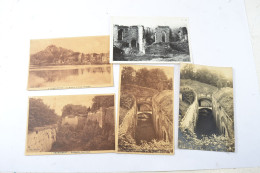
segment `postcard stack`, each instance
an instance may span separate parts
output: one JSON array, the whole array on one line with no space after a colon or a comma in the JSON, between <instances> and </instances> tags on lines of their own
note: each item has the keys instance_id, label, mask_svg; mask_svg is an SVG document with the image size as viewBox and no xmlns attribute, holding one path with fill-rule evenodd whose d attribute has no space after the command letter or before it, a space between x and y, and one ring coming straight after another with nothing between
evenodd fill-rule
<instances>
[{"instance_id":1,"label":"postcard stack","mask_svg":"<svg viewBox=\"0 0 260 173\"><path fill-rule=\"evenodd\" d=\"M28 83L28 90L45 90L99 87L114 87L113 72L113 66L120 66L119 74L114 74L119 78L118 103L114 93L107 94L71 95L35 96L29 97L27 137L25 155L96 153L114 152L121 153L150 154L174 154L174 106L179 106L178 127L178 148L185 149L231 152L235 152L233 97L233 80L231 67L217 67L192 64L193 60L191 54L190 38L187 18L159 17L111 17L110 36L93 36L69 38L30 40L30 59ZM174 64L180 67L180 86L174 86ZM179 103L174 103L174 87L179 88ZM139 65L148 63L153 65Z\"/></svg>"}]
</instances>

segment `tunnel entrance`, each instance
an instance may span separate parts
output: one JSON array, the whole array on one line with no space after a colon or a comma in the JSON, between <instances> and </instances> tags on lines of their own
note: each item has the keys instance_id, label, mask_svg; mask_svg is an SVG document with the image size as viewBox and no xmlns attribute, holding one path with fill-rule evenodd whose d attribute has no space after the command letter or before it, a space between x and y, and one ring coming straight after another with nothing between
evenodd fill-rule
<instances>
[{"instance_id":1,"label":"tunnel entrance","mask_svg":"<svg viewBox=\"0 0 260 173\"><path fill-rule=\"evenodd\" d=\"M137 145L140 145L142 140L143 141L149 142L156 138L156 134L153 126L152 115L153 114L149 113L142 112L137 114L138 117L136 131L136 141Z\"/></svg>"},{"instance_id":2,"label":"tunnel entrance","mask_svg":"<svg viewBox=\"0 0 260 173\"><path fill-rule=\"evenodd\" d=\"M218 129L217 128L216 123L213 116L212 110L207 108L201 108L203 109L199 109L198 118L195 130L195 134L196 133L198 138L201 139L203 135L204 136L210 136L214 134L219 135Z\"/></svg>"}]
</instances>

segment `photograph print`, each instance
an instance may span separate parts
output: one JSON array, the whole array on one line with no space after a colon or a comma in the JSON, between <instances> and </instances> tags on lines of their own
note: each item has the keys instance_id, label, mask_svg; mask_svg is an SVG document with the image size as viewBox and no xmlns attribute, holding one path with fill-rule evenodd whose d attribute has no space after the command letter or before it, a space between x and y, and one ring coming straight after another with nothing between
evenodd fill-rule
<instances>
[{"instance_id":1,"label":"photograph print","mask_svg":"<svg viewBox=\"0 0 260 173\"><path fill-rule=\"evenodd\" d=\"M235 150L234 121L233 89L233 84L232 67L217 67L188 64L181 64L180 75L180 84L179 107L179 127L178 148L183 149L206 150L211 151L234 152Z\"/></svg>"},{"instance_id":2,"label":"photograph print","mask_svg":"<svg viewBox=\"0 0 260 173\"><path fill-rule=\"evenodd\" d=\"M29 97L28 123L26 149L26 155L63 154L92 153L115 152L115 119L114 94L105 94L103 95L73 95L53 96Z\"/></svg>"},{"instance_id":3,"label":"photograph print","mask_svg":"<svg viewBox=\"0 0 260 173\"><path fill-rule=\"evenodd\" d=\"M190 50L188 30L188 18L161 17L111 17L111 29L110 48L111 52L110 58L110 62L117 63L167 63L192 62Z\"/></svg>"},{"instance_id":4,"label":"photograph print","mask_svg":"<svg viewBox=\"0 0 260 173\"><path fill-rule=\"evenodd\" d=\"M28 90L58 89L92 87L104 87L113 86L113 75L112 66L109 62L109 36L91 36L87 37L64 38L56 39L48 39L30 40L30 59L28 83Z\"/></svg>"},{"instance_id":5,"label":"photograph print","mask_svg":"<svg viewBox=\"0 0 260 173\"><path fill-rule=\"evenodd\" d=\"M117 153L150 154L174 154L173 113L173 77L174 71L173 67L160 66L120 65L120 78L119 103L118 114L117 139Z\"/></svg>"}]
</instances>

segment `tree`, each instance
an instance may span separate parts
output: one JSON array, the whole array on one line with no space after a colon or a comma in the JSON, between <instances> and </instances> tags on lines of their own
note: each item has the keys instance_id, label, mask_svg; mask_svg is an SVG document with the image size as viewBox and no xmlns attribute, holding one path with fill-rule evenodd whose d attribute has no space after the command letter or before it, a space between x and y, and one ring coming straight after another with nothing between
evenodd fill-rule
<instances>
[{"instance_id":1,"label":"tree","mask_svg":"<svg viewBox=\"0 0 260 173\"><path fill-rule=\"evenodd\" d=\"M193 65L189 64L186 64L181 70L181 78L184 79L193 79L194 77L194 69Z\"/></svg>"},{"instance_id":2,"label":"tree","mask_svg":"<svg viewBox=\"0 0 260 173\"><path fill-rule=\"evenodd\" d=\"M51 110L50 107L43 103L42 99L29 98L29 115L28 130L32 130L36 127L40 127L57 123L59 119L59 117L52 108Z\"/></svg>"},{"instance_id":3,"label":"tree","mask_svg":"<svg viewBox=\"0 0 260 173\"><path fill-rule=\"evenodd\" d=\"M136 73L136 83L137 85L147 87L147 84L148 86L151 79L149 79L149 70L146 68L141 68L143 69L139 69Z\"/></svg>"},{"instance_id":4,"label":"tree","mask_svg":"<svg viewBox=\"0 0 260 173\"><path fill-rule=\"evenodd\" d=\"M124 84L133 84L135 81L135 73L136 71L131 67L123 67L123 69L121 73L121 83Z\"/></svg>"},{"instance_id":5,"label":"tree","mask_svg":"<svg viewBox=\"0 0 260 173\"><path fill-rule=\"evenodd\" d=\"M62 117L64 117L68 115L72 115L87 114L89 112L86 106L78 105L68 104L64 106L62 110Z\"/></svg>"},{"instance_id":6,"label":"tree","mask_svg":"<svg viewBox=\"0 0 260 173\"><path fill-rule=\"evenodd\" d=\"M101 107L107 108L108 107L114 106L114 97L113 95L110 95L106 96L96 96L92 99L93 103L91 109L92 112L95 112L96 111Z\"/></svg>"}]
</instances>

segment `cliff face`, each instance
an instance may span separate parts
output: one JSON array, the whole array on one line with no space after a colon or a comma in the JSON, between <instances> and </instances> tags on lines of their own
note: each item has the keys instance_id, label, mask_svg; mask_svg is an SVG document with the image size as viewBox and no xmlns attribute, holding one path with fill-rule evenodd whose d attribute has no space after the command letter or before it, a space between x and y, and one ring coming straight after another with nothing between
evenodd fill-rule
<instances>
[{"instance_id":1,"label":"cliff face","mask_svg":"<svg viewBox=\"0 0 260 173\"><path fill-rule=\"evenodd\" d=\"M48 152L51 150L52 146L52 144L56 141L56 137L57 127L58 126L54 125L52 126L37 128L36 127L34 131L28 133L27 138L27 147L26 151L30 153L31 152Z\"/></svg>"}]
</instances>

